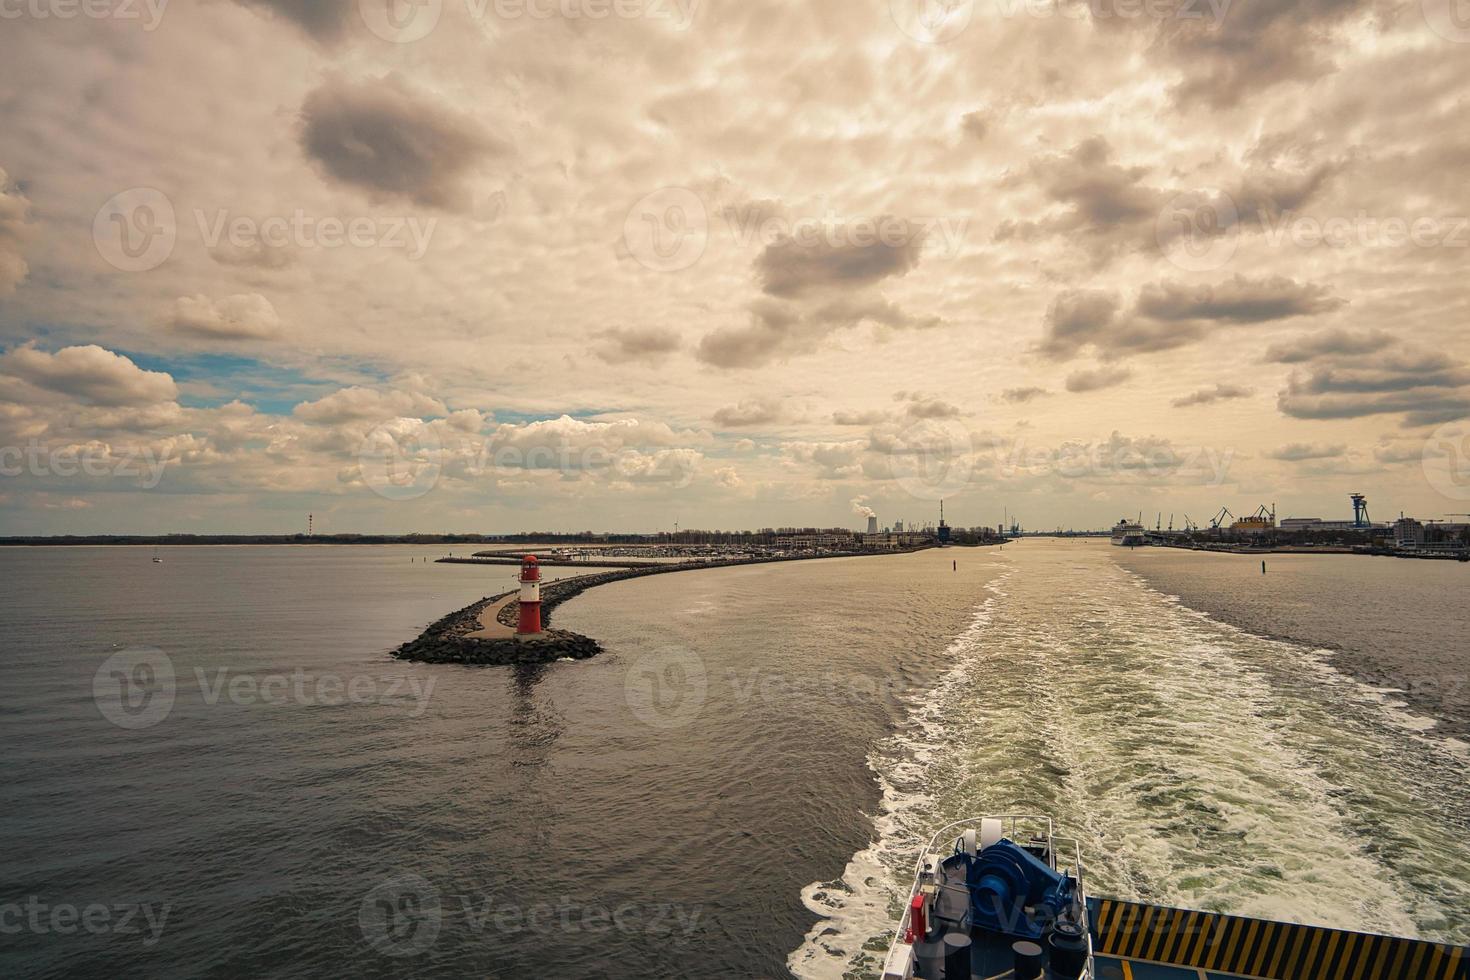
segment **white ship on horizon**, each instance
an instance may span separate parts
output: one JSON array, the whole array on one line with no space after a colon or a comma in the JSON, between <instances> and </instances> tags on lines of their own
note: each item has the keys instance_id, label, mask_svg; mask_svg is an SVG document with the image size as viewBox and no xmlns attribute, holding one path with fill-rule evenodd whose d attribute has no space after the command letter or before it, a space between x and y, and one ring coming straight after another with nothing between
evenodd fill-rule
<instances>
[{"instance_id":1,"label":"white ship on horizon","mask_svg":"<svg viewBox=\"0 0 1470 980\"><path fill-rule=\"evenodd\" d=\"M1129 547L1139 547L1148 544L1145 530L1141 523L1124 518L1119 521L1112 530L1111 543L1116 546Z\"/></svg>"}]
</instances>

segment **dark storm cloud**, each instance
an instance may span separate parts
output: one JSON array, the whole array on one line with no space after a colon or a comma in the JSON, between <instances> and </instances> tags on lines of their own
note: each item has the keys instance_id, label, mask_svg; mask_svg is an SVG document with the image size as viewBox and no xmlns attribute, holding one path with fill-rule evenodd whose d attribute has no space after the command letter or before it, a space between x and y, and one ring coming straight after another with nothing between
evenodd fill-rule
<instances>
[{"instance_id":1,"label":"dark storm cloud","mask_svg":"<svg viewBox=\"0 0 1470 980\"><path fill-rule=\"evenodd\" d=\"M616 364L644 361L655 362L678 350L681 344L678 333L670 328L649 327L637 328L615 328L599 331L592 353L607 363Z\"/></svg>"},{"instance_id":2,"label":"dark storm cloud","mask_svg":"<svg viewBox=\"0 0 1470 980\"><path fill-rule=\"evenodd\" d=\"M996 241L1035 238L1038 234L1080 237L1079 242L1100 264L1125 247L1136 247L1144 242L1140 228L1152 230L1156 217L1167 199L1163 192L1145 185L1146 167L1124 167L1112 162L1112 148L1105 138L1095 135L1062 154L1048 154L1032 160L1026 173L1013 178L1012 182L1034 184L1053 202L1064 207L1062 213L1034 222L1004 221L995 234Z\"/></svg>"},{"instance_id":3,"label":"dark storm cloud","mask_svg":"<svg viewBox=\"0 0 1470 980\"><path fill-rule=\"evenodd\" d=\"M1416 358L1391 359L1376 367L1352 369L1331 367L1313 371L1303 380L1296 380L1297 390L1309 394L1397 392L1425 388L1458 388L1470 386L1470 371L1442 355L1429 354Z\"/></svg>"},{"instance_id":4,"label":"dark storm cloud","mask_svg":"<svg viewBox=\"0 0 1470 980\"><path fill-rule=\"evenodd\" d=\"M1019 387L1005 390L1001 394L1001 399L1009 403L1016 404L1027 403L1050 394L1049 390L1038 387Z\"/></svg>"},{"instance_id":5,"label":"dark storm cloud","mask_svg":"<svg viewBox=\"0 0 1470 980\"><path fill-rule=\"evenodd\" d=\"M1284 161L1268 160L1223 188L1159 187L1148 182L1149 167L1125 166L1113 161L1113 149L1104 137L1096 136L1080 142L1064 153L1048 153L1033 159L1025 171L1010 178L1007 183L1036 187L1056 209L1035 221L1004 220L995 231L994 240L1027 242L1046 237L1061 237L1085 251L1095 266L1103 266L1122 254L1155 250L1169 243L1164 237L1183 230L1160 221L1171 206L1192 214L1209 214L1216 219L1215 233L1263 233L1281 214L1300 209L1320 192L1343 165L1336 161L1288 169Z\"/></svg>"},{"instance_id":6,"label":"dark storm cloud","mask_svg":"<svg viewBox=\"0 0 1470 980\"><path fill-rule=\"evenodd\" d=\"M1391 334L1381 330L1355 332L1339 329L1333 329L1302 336L1290 341L1268 347L1264 360L1274 363L1297 364L1330 357L1353 357L1379 352L1396 342Z\"/></svg>"},{"instance_id":7,"label":"dark storm cloud","mask_svg":"<svg viewBox=\"0 0 1470 980\"><path fill-rule=\"evenodd\" d=\"M1388 414L1402 414L1405 427L1434 425L1470 416L1470 370L1442 355L1429 353L1387 358L1369 369L1323 368L1302 376L1294 374L1278 397L1278 406L1283 414L1300 419L1349 419Z\"/></svg>"},{"instance_id":8,"label":"dark storm cloud","mask_svg":"<svg viewBox=\"0 0 1470 980\"><path fill-rule=\"evenodd\" d=\"M1292 443L1266 453L1267 458L1283 461L1294 462L1341 458L1347 454L1346 444L1326 445L1310 443Z\"/></svg>"},{"instance_id":9,"label":"dark storm cloud","mask_svg":"<svg viewBox=\"0 0 1470 980\"><path fill-rule=\"evenodd\" d=\"M963 118L961 123L963 131L970 137L977 140L984 140L989 133L991 122L989 113L977 110L966 114Z\"/></svg>"},{"instance_id":10,"label":"dark storm cloud","mask_svg":"<svg viewBox=\"0 0 1470 980\"><path fill-rule=\"evenodd\" d=\"M1129 369L1119 366L1105 366L1095 369L1086 369L1075 372L1068 376L1065 383L1068 391L1074 393L1085 393L1122 385L1132 377L1132 373Z\"/></svg>"},{"instance_id":11,"label":"dark storm cloud","mask_svg":"<svg viewBox=\"0 0 1470 980\"><path fill-rule=\"evenodd\" d=\"M328 44L338 41L346 34L358 9L357 0L234 0L240 5L263 12L273 18L277 17L288 21L318 42Z\"/></svg>"},{"instance_id":12,"label":"dark storm cloud","mask_svg":"<svg viewBox=\"0 0 1470 980\"><path fill-rule=\"evenodd\" d=\"M1245 0L1228 5L1220 18L1166 18L1161 22L1155 49L1183 72L1183 78L1174 89L1175 100L1182 105L1195 104L1221 108L1233 106L1249 94L1287 81L1308 81L1333 71L1333 55L1339 46L1332 33L1355 14L1374 6L1366 0L1295 0L1288 2Z\"/></svg>"},{"instance_id":13,"label":"dark storm cloud","mask_svg":"<svg viewBox=\"0 0 1470 980\"><path fill-rule=\"evenodd\" d=\"M756 272L767 295L785 298L799 297L814 291L869 286L890 277L902 276L917 266L923 249L923 235L916 225L888 216L873 219L867 226L854 224L830 230L831 234L814 235L807 238L786 236L767 246L756 262ZM884 234L884 228L892 229L893 234Z\"/></svg>"},{"instance_id":14,"label":"dark storm cloud","mask_svg":"<svg viewBox=\"0 0 1470 980\"><path fill-rule=\"evenodd\" d=\"M1084 347L1090 344L1103 348L1108 346L1109 333L1114 327L1119 310L1120 301L1116 295L1100 291L1072 290L1057 296L1049 307L1045 320L1045 336L1040 348L1043 353L1056 358L1065 359L1074 356Z\"/></svg>"},{"instance_id":15,"label":"dark storm cloud","mask_svg":"<svg viewBox=\"0 0 1470 980\"><path fill-rule=\"evenodd\" d=\"M483 132L474 121L412 90L400 75L392 74L378 80L356 83L333 78L308 95L302 110L301 145L306 154L318 162L328 176L367 191L372 198L399 197L427 207L463 211L471 201L467 183L474 167L487 156L505 151L506 146Z\"/></svg>"},{"instance_id":16,"label":"dark storm cloud","mask_svg":"<svg viewBox=\"0 0 1470 980\"><path fill-rule=\"evenodd\" d=\"M1133 308L1124 311L1116 294L1097 291L1069 291L1056 297L1045 316L1039 352L1054 359L1068 360L1091 345L1104 359L1174 349L1199 342L1221 327L1268 322L1330 311L1341 305L1341 301L1329 296L1323 288L1280 277L1255 281L1239 275L1216 285L1187 286L1171 281L1144 285Z\"/></svg>"},{"instance_id":17,"label":"dark storm cloud","mask_svg":"<svg viewBox=\"0 0 1470 980\"><path fill-rule=\"evenodd\" d=\"M1326 312L1341 306L1343 302L1329 296L1325 288L1309 283L1299 283L1281 276L1254 282L1239 274L1217 285L1188 286L1170 281L1143 286L1135 312L1151 319L1168 322L1207 320L1228 323L1258 323Z\"/></svg>"},{"instance_id":18,"label":"dark storm cloud","mask_svg":"<svg viewBox=\"0 0 1470 980\"><path fill-rule=\"evenodd\" d=\"M892 303L875 296L837 299L807 310L798 304L764 300L752 304L747 324L717 329L702 338L695 352L701 362L720 368L748 368L762 366L786 357L815 351L825 339L837 331L865 324L893 330L930 329L944 324L938 317L911 316Z\"/></svg>"},{"instance_id":19,"label":"dark storm cloud","mask_svg":"<svg viewBox=\"0 0 1470 980\"><path fill-rule=\"evenodd\" d=\"M1180 408L1211 404L1224 400L1233 400L1249 398L1254 394L1254 389L1238 385L1224 384L1217 384L1213 388L1203 389L1181 398L1172 401L1173 407Z\"/></svg>"},{"instance_id":20,"label":"dark storm cloud","mask_svg":"<svg viewBox=\"0 0 1470 980\"><path fill-rule=\"evenodd\" d=\"M736 405L722 407L713 414L713 422L724 428L739 428L769 425L785 420L786 414L784 406L780 400L772 398L759 398L742 401Z\"/></svg>"},{"instance_id":21,"label":"dark storm cloud","mask_svg":"<svg viewBox=\"0 0 1470 980\"><path fill-rule=\"evenodd\" d=\"M939 399L915 393L900 392L894 399L907 402L905 413L909 418L935 420L957 418L963 414L962 410L957 406Z\"/></svg>"}]
</instances>

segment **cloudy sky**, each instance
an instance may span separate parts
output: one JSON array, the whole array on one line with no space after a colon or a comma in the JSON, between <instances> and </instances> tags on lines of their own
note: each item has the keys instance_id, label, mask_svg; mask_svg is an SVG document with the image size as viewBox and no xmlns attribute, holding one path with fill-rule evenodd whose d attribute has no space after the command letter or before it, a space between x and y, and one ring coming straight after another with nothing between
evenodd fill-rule
<instances>
[{"instance_id":1,"label":"cloudy sky","mask_svg":"<svg viewBox=\"0 0 1470 980\"><path fill-rule=\"evenodd\" d=\"M1375 518L1468 511L1470 173L1470 24L1457 0L959 0L88 0L0 0L0 532L297 531L312 512L321 531L482 531L858 525L867 506L885 522L934 520L942 496L952 524L997 523L1007 509L1030 527L1104 525L1124 514L1207 517L1278 502L1282 516L1346 516L1350 491L1368 492Z\"/></svg>"}]
</instances>

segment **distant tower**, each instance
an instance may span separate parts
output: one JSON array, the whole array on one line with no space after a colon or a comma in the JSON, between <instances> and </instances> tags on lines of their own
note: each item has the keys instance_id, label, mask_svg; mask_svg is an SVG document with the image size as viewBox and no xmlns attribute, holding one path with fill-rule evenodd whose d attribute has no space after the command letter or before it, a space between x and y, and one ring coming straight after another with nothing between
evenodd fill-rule
<instances>
[{"instance_id":1,"label":"distant tower","mask_svg":"<svg viewBox=\"0 0 1470 980\"><path fill-rule=\"evenodd\" d=\"M540 584L541 578L538 560L535 556L527 556L523 561L520 573L519 617L517 631L518 636L532 636L542 633Z\"/></svg>"},{"instance_id":2,"label":"distant tower","mask_svg":"<svg viewBox=\"0 0 1470 980\"><path fill-rule=\"evenodd\" d=\"M1354 509L1354 526L1359 528L1368 527L1370 523L1366 499L1366 496L1360 493L1353 493L1351 497Z\"/></svg>"},{"instance_id":3,"label":"distant tower","mask_svg":"<svg viewBox=\"0 0 1470 980\"><path fill-rule=\"evenodd\" d=\"M312 537L314 533L313 527L314 515L309 513L308 518L308 527L307 536Z\"/></svg>"},{"instance_id":4,"label":"distant tower","mask_svg":"<svg viewBox=\"0 0 1470 980\"><path fill-rule=\"evenodd\" d=\"M878 533L878 520L875 514L868 517L867 526L867 533L872 534Z\"/></svg>"},{"instance_id":5,"label":"distant tower","mask_svg":"<svg viewBox=\"0 0 1470 980\"><path fill-rule=\"evenodd\" d=\"M948 525L945 523L943 511L943 502L941 499L940 504L940 517L937 535L940 545L947 545L951 540L951 531Z\"/></svg>"}]
</instances>

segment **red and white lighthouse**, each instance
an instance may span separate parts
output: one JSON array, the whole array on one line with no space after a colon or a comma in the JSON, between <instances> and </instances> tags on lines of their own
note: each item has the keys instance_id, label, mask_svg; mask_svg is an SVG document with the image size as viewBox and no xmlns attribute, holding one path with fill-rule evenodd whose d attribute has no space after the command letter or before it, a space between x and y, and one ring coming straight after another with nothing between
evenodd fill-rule
<instances>
[{"instance_id":1,"label":"red and white lighthouse","mask_svg":"<svg viewBox=\"0 0 1470 980\"><path fill-rule=\"evenodd\" d=\"M541 618L541 597L540 593L541 575L538 561L535 556L527 556L523 559L519 579L520 583L519 614L517 635L522 636L536 635L542 633Z\"/></svg>"}]
</instances>

